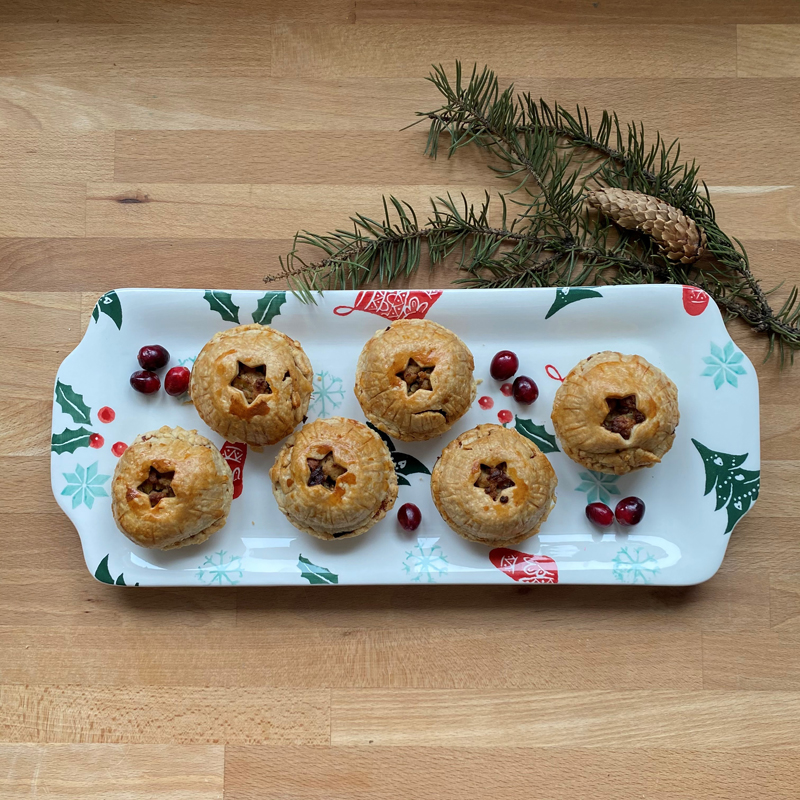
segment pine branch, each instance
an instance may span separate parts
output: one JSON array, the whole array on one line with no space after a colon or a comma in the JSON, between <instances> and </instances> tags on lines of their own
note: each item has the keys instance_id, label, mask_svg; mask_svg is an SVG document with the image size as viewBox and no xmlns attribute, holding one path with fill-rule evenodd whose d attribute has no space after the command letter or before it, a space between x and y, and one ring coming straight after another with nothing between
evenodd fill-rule
<instances>
[{"instance_id":1,"label":"pine branch","mask_svg":"<svg viewBox=\"0 0 800 800\"><path fill-rule=\"evenodd\" d=\"M501 196L500 223L491 223L489 194L478 207L446 197L432 198L430 215L420 224L412 207L394 197L384 201L384 219L377 221L361 215L351 216L352 230L337 230L329 234L297 233L293 249L281 263L282 273L264 280L287 278L290 286L305 302L314 302L314 292L335 288L354 288L374 282L383 287L418 270L425 250L433 270L452 254L464 275L455 283L481 288L593 284L674 283L695 286L710 294L730 318L739 317L769 338L768 359L776 347L782 362L800 347L800 298L795 287L777 312L752 272L744 246L719 229L706 185L698 181L699 166L682 162L679 141L668 144L657 132L649 145L642 124L621 124L616 114L604 111L595 129L585 108L570 114L563 106L515 93L513 85L502 90L492 70L474 68L466 83L458 61L452 82L442 66L434 67L429 79L442 95L442 106L417 116L430 124L425 153L435 158L446 135L448 158L470 144L480 147L499 159L500 166L491 168L502 178L515 181L513 191ZM667 258L646 235L616 228L612 221L589 214L584 202L586 189L593 186L625 189L652 196L678 209L702 228L707 238L706 254L690 266ZM319 260L305 261L299 252L308 245L322 254ZM508 202L519 209L510 216Z\"/></svg>"}]
</instances>

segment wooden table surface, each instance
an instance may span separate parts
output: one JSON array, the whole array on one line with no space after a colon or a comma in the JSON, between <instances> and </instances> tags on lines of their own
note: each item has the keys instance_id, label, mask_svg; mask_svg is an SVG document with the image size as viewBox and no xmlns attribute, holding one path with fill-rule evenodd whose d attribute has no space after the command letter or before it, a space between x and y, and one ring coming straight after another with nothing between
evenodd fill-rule
<instances>
[{"instance_id":1,"label":"wooden table surface","mask_svg":"<svg viewBox=\"0 0 800 800\"><path fill-rule=\"evenodd\" d=\"M763 487L759 504L735 531L719 575L696 588L451 587L123 590L94 582L84 565L76 532L52 499L49 475L49 435L54 373L80 338L96 296L118 286L259 288L297 229L342 226L351 211L376 211L383 193L419 200L449 190L477 195L491 179L481 156L464 153L450 162L423 159L424 130L400 131L417 110L436 105L436 91L423 80L431 62L479 61L537 95L609 108L682 141L685 154L700 161L724 228L742 239L764 283L797 282L800 251L800 4L795 0L571 0L194 0L2 0L0 9L0 454L4 488L0 493L0 797L269 800L548 798L798 798L800 725L800 365L779 374L774 362L758 368L762 391ZM736 342L760 364L764 341L734 325ZM442 272L419 284L446 286L453 275Z\"/></svg>"}]
</instances>

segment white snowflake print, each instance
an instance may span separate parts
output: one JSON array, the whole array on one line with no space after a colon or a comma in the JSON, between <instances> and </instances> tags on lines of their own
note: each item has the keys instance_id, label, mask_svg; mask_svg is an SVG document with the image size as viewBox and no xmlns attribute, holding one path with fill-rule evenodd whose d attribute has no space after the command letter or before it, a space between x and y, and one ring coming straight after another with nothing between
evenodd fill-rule
<instances>
[{"instance_id":1,"label":"white snowflake print","mask_svg":"<svg viewBox=\"0 0 800 800\"><path fill-rule=\"evenodd\" d=\"M634 584L640 582L647 585L660 570L656 558L642 548L637 548L631 552L628 547L622 547L613 560L613 575L616 580L626 583Z\"/></svg>"},{"instance_id":2,"label":"white snowflake print","mask_svg":"<svg viewBox=\"0 0 800 800\"><path fill-rule=\"evenodd\" d=\"M221 550L206 557L202 565L198 567L197 580L207 585L236 585L243 577L241 556L227 556L227 551Z\"/></svg>"},{"instance_id":3,"label":"white snowflake print","mask_svg":"<svg viewBox=\"0 0 800 800\"><path fill-rule=\"evenodd\" d=\"M314 389L310 406L319 418L326 418L336 409L340 407L345 396L345 392L341 378L332 375L326 371L315 374Z\"/></svg>"},{"instance_id":4,"label":"white snowflake print","mask_svg":"<svg viewBox=\"0 0 800 800\"><path fill-rule=\"evenodd\" d=\"M428 583L435 583L437 577L441 577L447 574L449 567L447 559L444 555L441 547L437 544L438 538L429 539L419 538L417 543L410 551L406 551L406 556L402 566L406 573L414 576L410 580L421 583L426 576Z\"/></svg>"}]
</instances>

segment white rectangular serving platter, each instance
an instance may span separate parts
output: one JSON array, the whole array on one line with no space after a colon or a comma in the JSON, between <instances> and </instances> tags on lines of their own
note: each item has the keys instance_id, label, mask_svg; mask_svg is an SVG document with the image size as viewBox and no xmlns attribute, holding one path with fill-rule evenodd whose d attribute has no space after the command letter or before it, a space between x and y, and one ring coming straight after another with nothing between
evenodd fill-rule
<instances>
[{"instance_id":1,"label":"white rectangular serving platter","mask_svg":"<svg viewBox=\"0 0 800 800\"><path fill-rule=\"evenodd\" d=\"M309 306L286 292L121 289L101 297L83 340L59 368L53 411L51 474L55 498L77 528L89 571L101 581L130 586L376 584L551 583L689 585L711 578L720 566L732 528L757 498L760 461L758 387L754 367L732 342L715 304L702 292L687 286L648 286L554 289L329 292ZM267 474L280 445L260 450L228 446L203 424L190 402L159 394L139 395L128 384L141 345L160 343L171 353L170 365L190 365L206 341L218 330L254 321L270 324L301 342L316 371L309 420L336 415L365 420L353 392L356 358L367 339L392 319L427 317L455 331L475 355L479 402L443 437L422 443L393 442L400 486L396 507L411 501L422 510L422 524L413 534L400 529L394 511L362 537L324 543L293 528L278 510ZM640 354L665 372L678 386L681 418L673 447L661 464L621 477L592 473L558 452L549 415L559 382L579 360L601 349ZM140 434L164 425L194 428L221 447L241 485L225 527L202 545L164 552L137 547L118 531L111 516L109 488L120 448ZM510 418L509 426L531 435L551 461L558 476L557 505L538 535L506 551L469 543L447 528L430 498L429 473L444 446L462 432L478 424ZM526 407L505 396L489 374L490 359L501 348L517 352L521 371L537 382L541 396ZM612 505L629 494L643 498L648 511L636 528L598 530L585 518L585 504L599 499Z\"/></svg>"}]
</instances>

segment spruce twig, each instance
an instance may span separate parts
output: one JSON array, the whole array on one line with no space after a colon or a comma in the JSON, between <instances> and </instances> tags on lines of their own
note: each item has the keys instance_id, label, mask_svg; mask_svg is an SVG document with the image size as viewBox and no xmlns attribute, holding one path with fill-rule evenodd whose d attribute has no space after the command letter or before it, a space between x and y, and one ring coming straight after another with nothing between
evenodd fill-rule
<instances>
[{"instance_id":1,"label":"spruce twig","mask_svg":"<svg viewBox=\"0 0 800 800\"><path fill-rule=\"evenodd\" d=\"M306 302L314 301L314 292L335 288L355 288L373 282L383 287L418 270L425 250L433 270L454 253L463 276L455 283L481 288L599 284L674 283L695 286L709 293L730 318L739 317L769 338L768 358L777 348L781 363L800 347L800 299L797 288L791 289L783 306L776 312L752 271L744 246L719 228L706 185L698 180L698 164L683 162L678 140L668 143L657 133L649 144L642 124L620 122L616 114L604 110L595 128L586 109L569 112L562 106L516 94L513 85L502 90L492 70L474 68L467 79L457 61L453 81L440 65L428 76L443 98L440 108L418 113L419 121L430 123L425 153L436 158L446 137L448 158L464 147L477 146L489 152L500 164L491 168L502 178L513 182L514 189L499 198L499 222L491 222L489 194L477 205L447 197L432 198L430 214L420 223L412 206L396 198L384 199L384 218L378 221L359 214L350 218L354 228L325 234L298 232L292 251L281 261L282 273L265 279L287 278L293 291ZM589 213L584 201L588 189L596 187L627 189L651 196L677 208L704 230L707 240L705 256L691 265L667 259L646 235L616 228L610 220ZM306 261L299 253L307 245L321 253L321 259ZM509 214L509 203L517 210Z\"/></svg>"}]
</instances>

